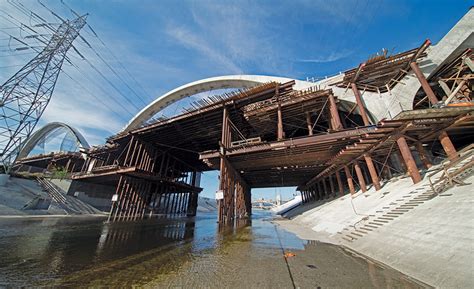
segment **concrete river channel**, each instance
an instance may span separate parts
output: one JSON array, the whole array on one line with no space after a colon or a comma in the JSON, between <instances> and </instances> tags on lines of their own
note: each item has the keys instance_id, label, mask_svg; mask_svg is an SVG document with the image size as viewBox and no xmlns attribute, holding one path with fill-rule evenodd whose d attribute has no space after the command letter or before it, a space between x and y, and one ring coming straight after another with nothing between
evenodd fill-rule
<instances>
[{"instance_id":1,"label":"concrete river channel","mask_svg":"<svg viewBox=\"0 0 474 289\"><path fill-rule=\"evenodd\" d=\"M59 218L0 219L0 287L97 287L120 288L135 287L158 288L420 288L425 286L399 272L356 255L337 246L311 241L302 240L272 223L272 215L267 212L255 210L251 221L235 229L219 229L215 214L199 214L194 218L156 219L138 222L105 223L102 218L81 218L77 217Z\"/></svg>"}]
</instances>

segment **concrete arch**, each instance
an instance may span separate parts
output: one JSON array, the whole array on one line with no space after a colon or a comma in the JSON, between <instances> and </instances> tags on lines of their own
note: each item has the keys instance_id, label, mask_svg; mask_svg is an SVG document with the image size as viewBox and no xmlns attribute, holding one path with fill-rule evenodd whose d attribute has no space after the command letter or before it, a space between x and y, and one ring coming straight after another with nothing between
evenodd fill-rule
<instances>
[{"instance_id":1,"label":"concrete arch","mask_svg":"<svg viewBox=\"0 0 474 289\"><path fill-rule=\"evenodd\" d=\"M72 127L64 123L58 122L53 122L47 124L38 130L30 136L24 145L19 154L17 158L18 159L24 158L28 156L28 155L34 148L38 143L40 141L50 133L58 128L63 128L71 132L75 136L80 148L88 148L90 147L88 143L84 137L79 131Z\"/></svg>"},{"instance_id":2,"label":"concrete arch","mask_svg":"<svg viewBox=\"0 0 474 289\"><path fill-rule=\"evenodd\" d=\"M271 82L286 82L291 81L294 79L282 77L258 75L226 75L228 76L223 76L208 78L196 81L183 85L164 94L151 103L138 113L126 126L123 131L127 132L140 127L144 123L157 113L168 106L177 101L182 99L199 93L216 89L235 88L247 88L264 83ZM294 88L298 90L304 89L315 85L314 83L300 80L295 80L295 84Z\"/></svg>"}]
</instances>

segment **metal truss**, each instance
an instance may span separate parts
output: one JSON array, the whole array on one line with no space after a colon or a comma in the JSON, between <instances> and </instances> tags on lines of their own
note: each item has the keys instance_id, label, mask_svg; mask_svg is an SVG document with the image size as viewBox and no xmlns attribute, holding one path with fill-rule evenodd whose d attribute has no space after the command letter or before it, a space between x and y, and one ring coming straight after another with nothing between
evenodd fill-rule
<instances>
[{"instance_id":1,"label":"metal truss","mask_svg":"<svg viewBox=\"0 0 474 289\"><path fill-rule=\"evenodd\" d=\"M6 169L14 162L19 151L31 134L49 102L56 84L63 63L67 52L72 46L73 42L86 23L87 14L72 20L64 21L59 27L43 50L0 87L0 164Z\"/></svg>"}]
</instances>

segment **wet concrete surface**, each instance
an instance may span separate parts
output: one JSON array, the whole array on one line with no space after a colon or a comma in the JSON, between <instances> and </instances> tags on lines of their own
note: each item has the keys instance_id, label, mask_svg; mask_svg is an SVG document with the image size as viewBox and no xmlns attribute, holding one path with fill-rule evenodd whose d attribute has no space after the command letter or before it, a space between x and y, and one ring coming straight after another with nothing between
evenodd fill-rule
<instances>
[{"instance_id":1,"label":"wet concrete surface","mask_svg":"<svg viewBox=\"0 0 474 289\"><path fill-rule=\"evenodd\" d=\"M334 245L303 240L271 223L271 216L267 212L255 211L251 221L239 223L236 229L219 228L215 214L202 214L194 218L155 219L136 223L104 223L103 219L80 218L14 219L0 219L0 287L39 286L80 287L131 287L136 286L150 288L384 288L420 288L424 285L394 270L362 258Z\"/></svg>"}]
</instances>

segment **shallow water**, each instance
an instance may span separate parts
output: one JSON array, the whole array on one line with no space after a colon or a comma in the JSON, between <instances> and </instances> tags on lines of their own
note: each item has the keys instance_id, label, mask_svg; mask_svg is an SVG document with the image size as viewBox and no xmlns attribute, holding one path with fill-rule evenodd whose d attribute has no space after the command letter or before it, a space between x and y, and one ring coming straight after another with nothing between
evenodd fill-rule
<instances>
[{"instance_id":1,"label":"shallow water","mask_svg":"<svg viewBox=\"0 0 474 289\"><path fill-rule=\"evenodd\" d=\"M251 222L238 224L238 229L218 228L215 214L201 214L194 218L156 219L133 223L104 223L104 219L70 218L19 219L0 219L0 287L40 286L82 287L89 286L181 288L354 288L420 288L420 284L392 269L383 267L351 254L336 246L303 240L271 223L269 212L255 211Z\"/></svg>"}]
</instances>

